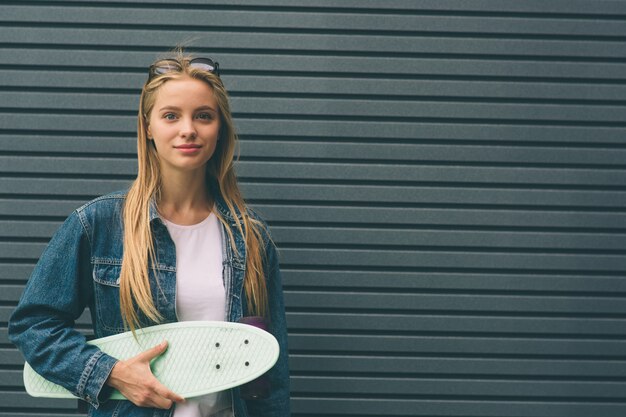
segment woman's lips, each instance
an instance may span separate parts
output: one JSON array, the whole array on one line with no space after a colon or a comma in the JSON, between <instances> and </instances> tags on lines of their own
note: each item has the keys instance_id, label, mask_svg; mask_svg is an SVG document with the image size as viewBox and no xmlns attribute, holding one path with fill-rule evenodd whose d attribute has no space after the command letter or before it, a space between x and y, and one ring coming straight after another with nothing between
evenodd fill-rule
<instances>
[{"instance_id":1,"label":"woman's lips","mask_svg":"<svg viewBox=\"0 0 626 417\"><path fill-rule=\"evenodd\" d=\"M189 154L195 153L199 151L201 147L198 145L181 145L176 147L174 147L184 153Z\"/></svg>"}]
</instances>

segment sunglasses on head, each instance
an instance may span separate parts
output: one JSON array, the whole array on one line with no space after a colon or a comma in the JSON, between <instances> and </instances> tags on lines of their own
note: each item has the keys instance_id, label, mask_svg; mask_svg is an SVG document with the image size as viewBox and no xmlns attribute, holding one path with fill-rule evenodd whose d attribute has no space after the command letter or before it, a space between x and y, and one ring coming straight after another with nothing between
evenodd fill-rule
<instances>
[{"instance_id":1,"label":"sunglasses on head","mask_svg":"<svg viewBox=\"0 0 626 417\"><path fill-rule=\"evenodd\" d=\"M171 72L179 72L182 70L182 66L178 60L174 59L164 59L156 62L150 66L149 73L149 79L155 76ZM189 63L189 67L207 71L216 75L219 77L219 63L208 58L193 58Z\"/></svg>"}]
</instances>

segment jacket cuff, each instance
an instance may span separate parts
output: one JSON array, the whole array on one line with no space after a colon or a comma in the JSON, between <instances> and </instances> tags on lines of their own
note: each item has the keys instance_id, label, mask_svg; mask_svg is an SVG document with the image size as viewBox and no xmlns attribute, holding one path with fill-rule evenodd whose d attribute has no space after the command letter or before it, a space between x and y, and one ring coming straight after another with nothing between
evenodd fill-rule
<instances>
[{"instance_id":1,"label":"jacket cuff","mask_svg":"<svg viewBox=\"0 0 626 417\"><path fill-rule=\"evenodd\" d=\"M80 378L79 384L77 388L77 396L92 405L93 407L98 408L101 402L106 401L112 392L112 388L104 384L118 360L100 351L98 351L90 358Z\"/></svg>"}]
</instances>

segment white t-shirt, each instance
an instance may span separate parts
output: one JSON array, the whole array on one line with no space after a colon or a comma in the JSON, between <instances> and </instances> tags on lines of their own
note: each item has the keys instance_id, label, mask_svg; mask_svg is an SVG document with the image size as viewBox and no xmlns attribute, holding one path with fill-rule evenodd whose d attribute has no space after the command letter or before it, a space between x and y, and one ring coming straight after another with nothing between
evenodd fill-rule
<instances>
[{"instance_id":1,"label":"white t-shirt","mask_svg":"<svg viewBox=\"0 0 626 417\"><path fill-rule=\"evenodd\" d=\"M215 214L211 213L206 219L196 225L178 225L162 218L176 247L176 309L178 321L197 321L202 320L225 321L226 296L222 274L222 240L219 222ZM219 393L188 399L186 403L175 407L174 417L206 417L232 406L229 391L224 391Z\"/></svg>"}]
</instances>

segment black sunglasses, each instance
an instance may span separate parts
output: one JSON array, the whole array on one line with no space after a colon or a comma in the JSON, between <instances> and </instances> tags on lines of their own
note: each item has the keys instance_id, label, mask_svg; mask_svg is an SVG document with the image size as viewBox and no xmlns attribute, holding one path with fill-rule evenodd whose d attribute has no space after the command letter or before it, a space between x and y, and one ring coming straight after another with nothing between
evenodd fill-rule
<instances>
[{"instance_id":1,"label":"black sunglasses","mask_svg":"<svg viewBox=\"0 0 626 417\"><path fill-rule=\"evenodd\" d=\"M182 70L182 67L179 61L175 59L164 59L156 62L150 66L149 73L149 80L155 76L171 72L178 72ZM219 63L208 58L193 58L189 63L189 67L200 69L214 74L219 77Z\"/></svg>"}]
</instances>

